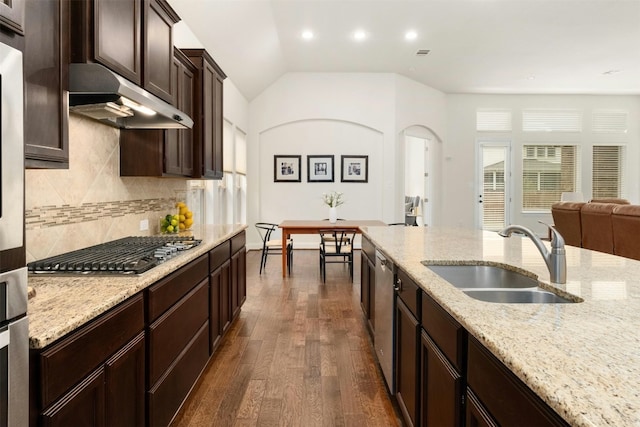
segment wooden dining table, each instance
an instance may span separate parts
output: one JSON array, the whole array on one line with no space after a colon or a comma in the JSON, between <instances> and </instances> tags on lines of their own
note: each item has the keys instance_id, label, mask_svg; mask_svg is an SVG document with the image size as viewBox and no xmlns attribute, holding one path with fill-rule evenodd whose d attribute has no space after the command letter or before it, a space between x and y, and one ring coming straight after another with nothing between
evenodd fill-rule
<instances>
[{"instance_id":1,"label":"wooden dining table","mask_svg":"<svg viewBox=\"0 0 640 427\"><path fill-rule=\"evenodd\" d=\"M285 254L287 241L293 234L319 234L319 230L330 229L353 229L358 235L361 231L360 228L370 226L386 226L386 223L378 220L340 220L334 223L329 222L329 220L285 220L278 225L282 230L282 253ZM282 256L282 276L285 277L287 269L287 256Z\"/></svg>"}]
</instances>

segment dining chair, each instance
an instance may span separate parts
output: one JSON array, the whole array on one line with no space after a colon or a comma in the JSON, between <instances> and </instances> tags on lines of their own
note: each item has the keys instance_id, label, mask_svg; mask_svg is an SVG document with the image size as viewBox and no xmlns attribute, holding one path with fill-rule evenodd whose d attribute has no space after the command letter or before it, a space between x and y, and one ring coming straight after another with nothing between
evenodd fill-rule
<instances>
[{"instance_id":1,"label":"dining chair","mask_svg":"<svg viewBox=\"0 0 640 427\"><path fill-rule=\"evenodd\" d=\"M351 281L353 281L353 264L354 260L353 251L353 243L355 236L355 230L351 229L323 229L318 231L321 239L320 248L319 261L320 271L323 281L326 282L326 265L333 263L348 264Z\"/></svg>"},{"instance_id":2,"label":"dining chair","mask_svg":"<svg viewBox=\"0 0 640 427\"><path fill-rule=\"evenodd\" d=\"M263 242L259 274L266 268L267 257L270 255L282 255L282 239L272 239L271 236L274 231L278 228L278 225L273 223L268 223L261 222L254 224ZM286 253L288 270L288 274L290 275L293 261L293 239L287 239L286 248Z\"/></svg>"}]
</instances>

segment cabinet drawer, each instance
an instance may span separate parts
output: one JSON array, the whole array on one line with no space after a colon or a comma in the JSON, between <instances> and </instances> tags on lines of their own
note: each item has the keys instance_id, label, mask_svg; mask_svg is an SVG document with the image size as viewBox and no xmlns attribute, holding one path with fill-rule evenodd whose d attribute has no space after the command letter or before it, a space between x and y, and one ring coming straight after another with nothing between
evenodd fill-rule
<instances>
[{"instance_id":1,"label":"cabinet drawer","mask_svg":"<svg viewBox=\"0 0 640 427\"><path fill-rule=\"evenodd\" d=\"M153 385L162 375L207 320L209 316L209 309L208 278L203 281L177 304L150 326L148 335L149 343L149 384Z\"/></svg>"},{"instance_id":2,"label":"cabinet drawer","mask_svg":"<svg viewBox=\"0 0 640 427\"><path fill-rule=\"evenodd\" d=\"M436 302L428 295L422 292L422 323L423 327L447 358L452 365L459 371L462 371L462 367L464 363L464 350L466 343L466 332L464 328Z\"/></svg>"},{"instance_id":3,"label":"cabinet drawer","mask_svg":"<svg viewBox=\"0 0 640 427\"><path fill-rule=\"evenodd\" d=\"M148 322L151 323L205 278L208 276L208 256L205 254L148 288Z\"/></svg>"},{"instance_id":4,"label":"cabinet drawer","mask_svg":"<svg viewBox=\"0 0 640 427\"><path fill-rule=\"evenodd\" d=\"M226 262L230 258L231 252L231 242L232 241L228 240L223 243L219 245L212 249L209 253L209 271L213 272Z\"/></svg>"},{"instance_id":5,"label":"cabinet drawer","mask_svg":"<svg viewBox=\"0 0 640 427\"><path fill-rule=\"evenodd\" d=\"M231 254L234 254L244 247L246 243L246 235L245 231L242 231L242 232L236 235L231 238Z\"/></svg>"},{"instance_id":6,"label":"cabinet drawer","mask_svg":"<svg viewBox=\"0 0 640 427\"><path fill-rule=\"evenodd\" d=\"M206 365L209 357L209 341L208 324L205 324L181 354L162 379L148 393L149 416L148 423L150 427L168 425L182 404L200 374Z\"/></svg>"},{"instance_id":7,"label":"cabinet drawer","mask_svg":"<svg viewBox=\"0 0 640 427\"><path fill-rule=\"evenodd\" d=\"M560 417L530 389L474 338L469 337L468 344L468 360L467 383L479 400L497 422L501 425L520 425L525 419L528 425L537 426L568 426Z\"/></svg>"},{"instance_id":8,"label":"cabinet drawer","mask_svg":"<svg viewBox=\"0 0 640 427\"><path fill-rule=\"evenodd\" d=\"M402 270L398 269L397 272L397 278L400 282L395 285L400 288L397 292L398 297L402 300L419 322L421 321L420 303L421 301L420 296L421 290L413 280Z\"/></svg>"},{"instance_id":9,"label":"cabinet drawer","mask_svg":"<svg viewBox=\"0 0 640 427\"><path fill-rule=\"evenodd\" d=\"M72 334L58 343L43 351L39 356L42 379L41 400L41 407L47 406L102 363L144 328L144 309L142 295L140 294L126 301Z\"/></svg>"},{"instance_id":10,"label":"cabinet drawer","mask_svg":"<svg viewBox=\"0 0 640 427\"><path fill-rule=\"evenodd\" d=\"M375 247L371 241L363 235L362 240L362 252L373 262L375 259Z\"/></svg>"}]
</instances>

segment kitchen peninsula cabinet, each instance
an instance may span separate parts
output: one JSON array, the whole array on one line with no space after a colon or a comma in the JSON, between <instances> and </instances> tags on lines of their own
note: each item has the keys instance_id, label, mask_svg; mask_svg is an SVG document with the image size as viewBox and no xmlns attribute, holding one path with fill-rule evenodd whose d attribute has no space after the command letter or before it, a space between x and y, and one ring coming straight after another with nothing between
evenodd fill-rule
<instances>
[{"instance_id":1,"label":"kitchen peninsula cabinet","mask_svg":"<svg viewBox=\"0 0 640 427\"><path fill-rule=\"evenodd\" d=\"M360 303L367 321L369 333L372 337L375 325L375 248L369 239L363 236L362 239L361 264L361 298Z\"/></svg>"},{"instance_id":2,"label":"kitchen peninsula cabinet","mask_svg":"<svg viewBox=\"0 0 640 427\"><path fill-rule=\"evenodd\" d=\"M218 346L223 335L228 329L231 323L230 306L229 301L231 293L230 290L231 271L230 266L231 241L227 240L209 251L210 281L210 353L212 354Z\"/></svg>"},{"instance_id":3,"label":"kitchen peninsula cabinet","mask_svg":"<svg viewBox=\"0 0 640 427\"><path fill-rule=\"evenodd\" d=\"M232 318L237 317L240 311L242 305L246 299L246 252L245 248L246 242L246 234L243 232L231 238L231 248L232 252L231 259L231 306L230 306Z\"/></svg>"},{"instance_id":4,"label":"kitchen peninsula cabinet","mask_svg":"<svg viewBox=\"0 0 640 427\"><path fill-rule=\"evenodd\" d=\"M194 99L193 127L194 149L194 177L199 178L221 179L223 175L223 143L222 139L223 125L223 83L226 75L209 54L203 49L181 49L196 67Z\"/></svg>"},{"instance_id":5,"label":"kitchen peninsula cabinet","mask_svg":"<svg viewBox=\"0 0 640 427\"><path fill-rule=\"evenodd\" d=\"M419 390L420 366L419 362L420 318L420 290L415 282L403 271L399 269L397 273L397 296L395 332L396 339L395 344L396 397L405 422L409 426L416 426L419 419L419 403L420 395Z\"/></svg>"},{"instance_id":6,"label":"kitchen peninsula cabinet","mask_svg":"<svg viewBox=\"0 0 640 427\"><path fill-rule=\"evenodd\" d=\"M171 91L172 76L173 41L172 30L173 24L181 20L166 0L92 0L82 1L76 0L72 2L70 35L72 41L71 62L98 62L171 104L173 98Z\"/></svg>"},{"instance_id":7,"label":"kitchen peninsula cabinet","mask_svg":"<svg viewBox=\"0 0 640 427\"><path fill-rule=\"evenodd\" d=\"M64 169L69 168L68 103L69 31L69 2L53 0L29 0L24 2L26 26L28 30L25 34L24 64L25 86L25 128L25 167L30 168Z\"/></svg>"},{"instance_id":8,"label":"kitchen peninsula cabinet","mask_svg":"<svg viewBox=\"0 0 640 427\"><path fill-rule=\"evenodd\" d=\"M144 425L144 396L145 355L144 310L142 294L133 297L66 337L41 351L32 351L30 358L30 390L31 396L30 425L55 426L86 425Z\"/></svg>"}]
</instances>

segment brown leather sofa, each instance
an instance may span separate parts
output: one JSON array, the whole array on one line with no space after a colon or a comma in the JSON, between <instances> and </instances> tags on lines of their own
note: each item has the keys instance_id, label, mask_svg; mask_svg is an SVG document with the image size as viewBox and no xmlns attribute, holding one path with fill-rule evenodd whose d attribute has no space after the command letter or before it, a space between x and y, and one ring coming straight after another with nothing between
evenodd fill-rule
<instances>
[{"instance_id":1,"label":"brown leather sofa","mask_svg":"<svg viewBox=\"0 0 640 427\"><path fill-rule=\"evenodd\" d=\"M614 247L614 253L621 256L640 260L640 206L636 205L619 205L614 208L611 219L612 219Z\"/></svg>"},{"instance_id":2,"label":"brown leather sofa","mask_svg":"<svg viewBox=\"0 0 640 427\"><path fill-rule=\"evenodd\" d=\"M574 246L581 247L582 243L582 230L580 214L580 211L585 202L558 202L553 204L551 210L555 228L563 237L566 244Z\"/></svg>"},{"instance_id":3,"label":"brown leather sofa","mask_svg":"<svg viewBox=\"0 0 640 427\"><path fill-rule=\"evenodd\" d=\"M564 238L566 244L640 260L640 205L631 205L626 199L595 199L587 203L577 202L558 202L553 204L551 210L556 229Z\"/></svg>"}]
</instances>

